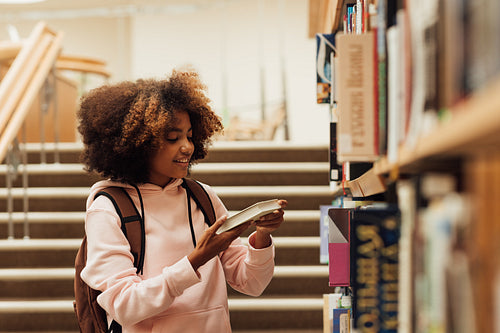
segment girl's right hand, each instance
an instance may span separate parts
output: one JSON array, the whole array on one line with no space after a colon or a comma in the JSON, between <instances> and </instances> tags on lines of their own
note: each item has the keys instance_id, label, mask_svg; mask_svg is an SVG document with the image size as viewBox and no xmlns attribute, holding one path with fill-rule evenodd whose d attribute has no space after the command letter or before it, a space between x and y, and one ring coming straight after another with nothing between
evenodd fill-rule
<instances>
[{"instance_id":1,"label":"girl's right hand","mask_svg":"<svg viewBox=\"0 0 500 333\"><path fill-rule=\"evenodd\" d=\"M227 220L227 216L224 216L219 219L209 228L205 231L197 243L196 248L188 255L188 259L195 271L211 259L228 248L230 244L244 232L251 225L250 221L242 224L232 229L217 235L216 232L223 223Z\"/></svg>"}]
</instances>

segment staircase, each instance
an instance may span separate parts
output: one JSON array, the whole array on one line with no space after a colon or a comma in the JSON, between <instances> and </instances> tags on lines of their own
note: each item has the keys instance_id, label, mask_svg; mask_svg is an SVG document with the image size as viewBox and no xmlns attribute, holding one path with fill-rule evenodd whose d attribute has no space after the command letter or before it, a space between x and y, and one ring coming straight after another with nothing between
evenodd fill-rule
<instances>
[{"instance_id":1,"label":"staircase","mask_svg":"<svg viewBox=\"0 0 500 333\"><path fill-rule=\"evenodd\" d=\"M220 142L214 146L206 159L192 168L192 177L212 186L230 211L237 211L259 200L284 197L289 202L282 227L274 234L276 249L276 268L274 278L262 296L257 298L247 297L229 289L229 303L232 326L235 333L280 332L323 332L322 294L332 292L328 285L328 266L319 264L319 205L330 203L332 196L328 184L328 146L265 142ZM15 239L8 239L7 210L7 192L5 182L6 165L0 165L0 248L0 332L78 332L72 305L73 294L74 258L84 233L83 225L85 202L89 187L100 178L85 173L78 159L81 148L80 144L59 144L60 163L51 163L51 147L47 145L47 163L40 164L40 144L27 144L28 155L29 239L22 239L25 228L22 202L23 192L20 178L13 183Z\"/></svg>"}]
</instances>

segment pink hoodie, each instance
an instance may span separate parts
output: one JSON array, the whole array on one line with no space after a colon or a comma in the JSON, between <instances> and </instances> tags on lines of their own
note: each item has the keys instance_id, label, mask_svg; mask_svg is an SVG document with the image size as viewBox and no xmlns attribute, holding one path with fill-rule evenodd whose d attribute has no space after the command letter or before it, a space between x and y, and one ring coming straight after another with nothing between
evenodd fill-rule
<instances>
[{"instance_id":1,"label":"pink hoodie","mask_svg":"<svg viewBox=\"0 0 500 333\"><path fill-rule=\"evenodd\" d=\"M199 268L197 275L187 258L193 247L188 218L186 191L181 187L182 179L176 179L164 188L151 184L145 184L139 187L144 202L146 235L145 261L143 275L137 275L129 245L120 228L120 221L110 200L102 195L93 200L96 193L105 187L118 185L126 188L140 213L140 202L136 191L132 186L110 181L100 181L93 186L88 200L85 227L88 240L88 255L86 267L80 275L91 288L102 291L97 302L107 311L109 322L113 317L122 325L124 333L134 332L231 332L227 300L226 281L236 290L252 296L260 295L271 280L274 268L274 245L264 249L257 249L242 244L240 239L235 240L228 249ZM192 216L196 238L198 241L207 227L202 213L191 198ZM204 184L214 206L217 218L228 213L226 209L211 187ZM249 244L253 244L253 234L249 239Z\"/></svg>"}]
</instances>

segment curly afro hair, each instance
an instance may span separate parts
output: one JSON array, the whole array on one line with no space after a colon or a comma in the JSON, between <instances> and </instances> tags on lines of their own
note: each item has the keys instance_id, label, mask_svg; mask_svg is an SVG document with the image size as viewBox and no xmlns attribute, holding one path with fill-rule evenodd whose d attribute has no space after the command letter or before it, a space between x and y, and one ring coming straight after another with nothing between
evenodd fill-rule
<instances>
[{"instance_id":1,"label":"curly afro hair","mask_svg":"<svg viewBox=\"0 0 500 333\"><path fill-rule=\"evenodd\" d=\"M174 70L170 76L163 80L147 79L134 82L126 81L112 85L105 85L91 91L82 97L77 115L79 121L78 130L81 134L84 148L81 158L88 172L96 172L104 177L132 184L148 182L150 158L175 124L177 112L184 111L189 114L192 127L194 150L190 164L205 158L212 136L223 131L223 126L219 118L210 107L210 100L206 95L206 88L195 71L178 71Z\"/></svg>"}]
</instances>

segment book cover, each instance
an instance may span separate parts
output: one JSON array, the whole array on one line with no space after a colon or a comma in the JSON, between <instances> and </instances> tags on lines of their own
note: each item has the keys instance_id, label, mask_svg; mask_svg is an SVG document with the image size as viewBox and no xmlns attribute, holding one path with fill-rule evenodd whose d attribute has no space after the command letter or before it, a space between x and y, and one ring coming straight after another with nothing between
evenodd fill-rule
<instances>
[{"instance_id":1,"label":"book cover","mask_svg":"<svg viewBox=\"0 0 500 333\"><path fill-rule=\"evenodd\" d=\"M400 231L400 215L397 207L389 205L380 205L382 206L365 207L352 210L351 229L351 265L353 300L354 327L361 333L370 332L396 333L398 328L398 247Z\"/></svg>"},{"instance_id":2,"label":"book cover","mask_svg":"<svg viewBox=\"0 0 500 333\"><path fill-rule=\"evenodd\" d=\"M216 232L216 235L229 230L248 221L256 221L261 217L281 208L276 198L271 200L263 201L256 203L229 217L227 219L224 223Z\"/></svg>"},{"instance_id":3,"label":"book cover","mask_svg":"<svg viewBox=\"0 0 500 333\"><path fill-rule=\"evenodd\" d=\"M335 34L316 34L316 43L317 47L316 60L316 68L317 100L318 104L326 103L327 104L331 103L332 92L334 88L332 85L332 74L334 71L334 63L331 62L331 54L336 54L335 43Z\"/></svg>"},{"instance_id":4,"label":"book cover","mask_svg":"<svg viewBox=\"0 0 500 333\"><path fill-rule=\"evenodd\" d=\"M340 300L342 296L342 293L332 293L328 294L323 294L323 333L331 333L333 329L333 317L334 309L338 308Z\"/></svg>"},{"instance_id":5,"label":"book cover","mask_svg":"<svg viewBox=\"0 0 500 333\"><path fill-rule=\"evenodd\" d=\"M329 242L328 246L329 256L329 286L350 286L350 269L349 265L350 257L350 209L342 208L332 208L328 210L329 222Z\"/></svg>"},{"instance_id":6,"label":"book cover","mask_svg":"<svg viewBox=\"0 0 500 333\"><path fill-rule=\"evenodd\" d=\"M329 258L328 250L329 238L328 236L329 232L329 223L330 219L328 215L328 210L335 206L327 205L320 205L320 219L319 223L320 235L320 264L328 264Z\"/></svg>"},{"instance_id":7,"label":"book cover","mask_svg":"<svg viewBox=\"0 0 500 333\"><path fill-rule=\"evenodd\" d=\"M364 173L360 176L351 181L347 182L347 187L348 186L353 197L365 197L385 192L387 188L384 182L383 177L377 175L373 169L370 169Z\"/></svg>"},{"instance_id":8,"label":"book cover","mask_svg":"<svg viewBox=\"0 0 500 333\"><path fill-rule=\"evenodd\" d=\"M333 320L332 331L330 332L337 333L349 333L350 331L350 316L351 310L346 308L336 308L338 309L333 309Z\"/></svg>"},{"instance_id":9,"label":"book cover","mask_svg":"<svg viewBox=\"0 0 500 333\"><path fill-rule=\"evenodd\" d=\"M338 68L336 72L336 82L343 82L337 86L337 105L339 118L337 131L338 141L338 162L374 162L378 157L378 141L377 136L378 118L375 105L375 72L376 68L375 59L375 35L372 31L361 35L348 34L336 35L336 41L338 64Z\"/></svg>"}]
</instances>

